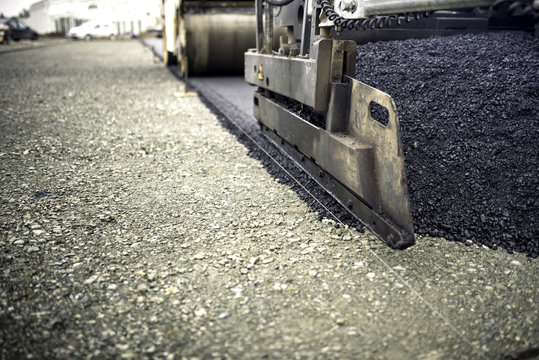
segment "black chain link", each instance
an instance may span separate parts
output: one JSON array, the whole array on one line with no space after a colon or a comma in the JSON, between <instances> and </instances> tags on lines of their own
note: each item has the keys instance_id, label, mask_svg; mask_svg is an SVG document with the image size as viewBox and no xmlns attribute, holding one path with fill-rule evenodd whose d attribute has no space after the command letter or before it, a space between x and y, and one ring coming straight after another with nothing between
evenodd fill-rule
<instances>
[{"instance_id":1,"label":"black chain link","mask_svg":"<svg viewBox=\"0 0 539 360\"><path fill-rule=\"evenodd\" d=\"M428 17L433 12L416 12L378 16L371 18L349 19L340 16L334 9L329 0L322 0L320 3L323 12L330 21L344 29L355 30L367 30L387 28L400 25L404 22L408 23L413 20L417 20ZM497 0L493 5L493 9L498 9L503 6L509 4L507 11L510 16L519 15L525 16L528 15L534 15L534 19L536 23L539 19L537 10L533 6L533 0L526 1L504 0Z\"/></svg>"},{"instance_id":2,"label":"black chain link","mask_svg":"<svg viewBox=\"0 0 539 360\"><path fill-rule=\"evenodd\" d=\"M386 28L401 24L404 22L409 22L413 20L417 20L429 16L431 12L418 12L399 14L395 14L373 17L374 18L347 19L340 16L333 8L329 0L322 0L320 3L322 10L329 20L333 22L336 26L340 26L343 28L351 30L368 30Z\"/></svg>"}]
</instances>

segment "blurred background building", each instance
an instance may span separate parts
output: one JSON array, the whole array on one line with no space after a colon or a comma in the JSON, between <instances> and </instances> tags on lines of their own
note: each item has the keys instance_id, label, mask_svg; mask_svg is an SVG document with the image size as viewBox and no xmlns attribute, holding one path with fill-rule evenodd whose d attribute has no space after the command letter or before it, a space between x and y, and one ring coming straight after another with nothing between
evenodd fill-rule
<instances>
[{"instance_id":1,"label":"blurred background building","mask_svg":"<svg viewBox=\"0 0 539 360\"><path fill-rule=\"evenodd\" d=\"M148 30L159 28L160 24L160 0L40 0L31 5L29 9L29 17L24 21L41 34L67 34L70 28L77 26L84 22L92 20L97 21L110 21L116 25L119 33L125 35L137 35Z\"/></svg>"}]
</instances>

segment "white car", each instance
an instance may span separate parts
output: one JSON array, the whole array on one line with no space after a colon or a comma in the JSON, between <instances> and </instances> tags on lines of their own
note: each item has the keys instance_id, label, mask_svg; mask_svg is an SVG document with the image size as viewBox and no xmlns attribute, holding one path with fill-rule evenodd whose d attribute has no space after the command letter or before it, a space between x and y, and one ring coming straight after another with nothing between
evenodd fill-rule
<instances>
[{"instance_id":1,"label":"white car","mask_svg":"<svg viewBox=\"0 0 539 360\"><path fill-rule=\"evenodd\" d=\"M118 35L118 31L115 25L111 23L105 22L100 22L90 21L86 22L79 26L71 28L68 33L68 38L79 39L83 39L87 41L91 40L93 38L108 38L112 40L116 39Z\"/></svg>"}]
</instances>

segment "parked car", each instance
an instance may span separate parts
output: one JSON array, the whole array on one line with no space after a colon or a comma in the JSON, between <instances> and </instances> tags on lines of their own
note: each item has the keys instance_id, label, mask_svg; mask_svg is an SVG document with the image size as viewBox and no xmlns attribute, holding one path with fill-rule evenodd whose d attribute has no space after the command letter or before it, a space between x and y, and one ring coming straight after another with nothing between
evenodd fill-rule
<instances>
[{"instance_id":1,"label":"parked car","mask_svg":"<svg viewBox=\"0 0 539 360\"><path fill-rule=\"evenodd\" d=\"M18 41L22 39L37 40L39 36L37 32L31 28L18 18L0 18L0 23L9 27L10 36L13 41Z\"/></svg>"},{"instance_id":2,"label":"parked car","mask_svg":"<svg viewBox=\"0 0 539 360\"><path fill-rule=\"evenodd\" d=\"M9 43L9 28L7 25L1 24L0 25L0 44Z\"/></svg>"},{"instance_id":3,"label":"parked car","mask_svg":"<svg viewBox=\"0 0 539 360\"><path fill-rule=\"evenodd\" d=\"M87 41L91 40L93 38L108 38L112 40L116 39L118 35L118 30L114 24L106 22L100 22L90 21L86 22L79 26L71 28L68 33L68 37L74 39L83 39Z\"/></svg>"}]
</instances>

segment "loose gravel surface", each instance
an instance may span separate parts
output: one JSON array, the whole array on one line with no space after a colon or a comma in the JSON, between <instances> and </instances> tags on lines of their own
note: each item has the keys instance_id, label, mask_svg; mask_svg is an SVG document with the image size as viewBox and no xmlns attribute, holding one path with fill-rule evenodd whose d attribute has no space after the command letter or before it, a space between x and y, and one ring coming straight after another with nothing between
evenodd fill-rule
<instances>
[{"instance_id":1,"label":"loose gravel surface","mask_svg":"<svg viewBox=\"0 0 539 360\"><path fill-rule=\"evenodd\" d=\"M356 67L356 78L388 93L394 98L398 108L416 233L433 235L463 241L470 239L479 244L522 252L534 257L539 255L539 80L539 40L527 34L513 33L487 33L462 35L424 39L373 43L359 46Z\"/></svg>"},{"instance_id":2,"label":"loose gravel surface","mask_svg":"<svg viewBox=\"0 0 539 360\"><path fill-rule=\"evenodd\" d=\"M397 359L512 358L539 352L538 262L527 256L419 236L417 245L405 251L392 251L369 233L335 226L333 220L321 219L295 192L265 170L263 156L247 149L196 96L184 95L184 85L152 59L151 54L136 41L82 43L28 50L23 58L14 52L0 55L3 92L0 106L0 359L35 358L110 358L205 359L209 358L332 359Z\"/></svg>"}]
</instances>

